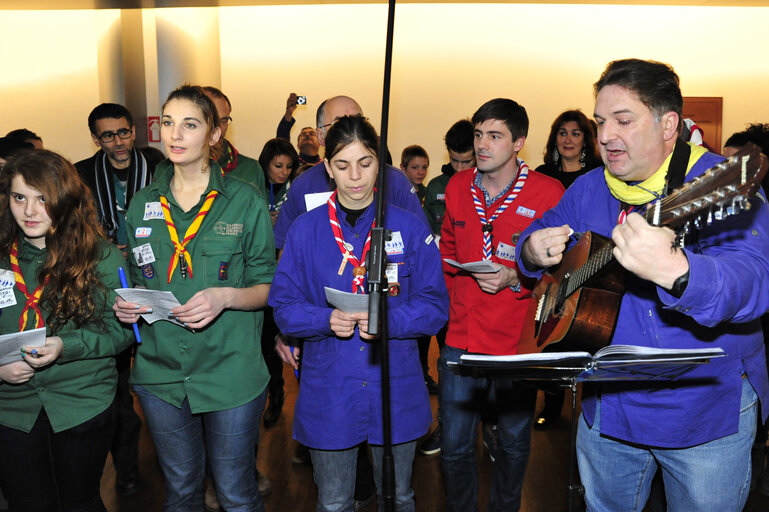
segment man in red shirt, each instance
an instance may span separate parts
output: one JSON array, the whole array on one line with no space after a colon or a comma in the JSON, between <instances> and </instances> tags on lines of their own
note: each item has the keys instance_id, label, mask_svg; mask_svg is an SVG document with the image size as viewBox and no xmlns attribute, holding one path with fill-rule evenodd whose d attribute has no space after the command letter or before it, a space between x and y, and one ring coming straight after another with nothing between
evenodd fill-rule
<instances>
[{"instance_id":1,"label":"man in red shirt","mask_svg":"<svg viewBox=\"0 0 769 512\"><path fill-rule=\"evenodd\" d=\"M445 192L446 212L441 231L440 249L442 257L465 263L487 260L495 264L496 272L468 273L444 263L444 273L451 303L446 345L442 349L440 363L443 367L439 394L443 432L441 459L449 512L477 510L477 472L474 453L475 435L480 409L493 389L499 416L498 424L499 443L492 480L488 511L518 510L530 443L530 428L537 393L532 389L519 386L510 379L489 380L456 375L448 370L447 362L457 361L464 352L496 355L516 353L522 322L529 303L533 281L519 276L515 250L519 235L532 221L557 204L564 190L559 182L529 169L517 156L525 142L529 124L525 109L511 99L495 99L487 102L473 116L475 154L478 168L461 171L451 178Z\"/></svg>"}]
</instances>

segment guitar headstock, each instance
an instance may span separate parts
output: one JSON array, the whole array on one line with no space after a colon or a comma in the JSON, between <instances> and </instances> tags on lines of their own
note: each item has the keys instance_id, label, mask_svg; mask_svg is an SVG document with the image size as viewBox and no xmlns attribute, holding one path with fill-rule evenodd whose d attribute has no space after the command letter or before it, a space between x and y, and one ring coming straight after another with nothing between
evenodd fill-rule
<instances>
[{"instance_id":1,"label":"guitar headstock","mask_svg":"<svg viewBox=\"0 0 769 512\"><path fill-rule=\"evenodd\" d=\"M756 192L769 168L769 163L757 145L748 143L726 160L709 169L700 176L676 189L661 201L651 206L645 216L651 224L674 227L683 226L686 232L692 226L698 229L703 226L750 208L750 197Z\"/></svg>"}]
</instances>

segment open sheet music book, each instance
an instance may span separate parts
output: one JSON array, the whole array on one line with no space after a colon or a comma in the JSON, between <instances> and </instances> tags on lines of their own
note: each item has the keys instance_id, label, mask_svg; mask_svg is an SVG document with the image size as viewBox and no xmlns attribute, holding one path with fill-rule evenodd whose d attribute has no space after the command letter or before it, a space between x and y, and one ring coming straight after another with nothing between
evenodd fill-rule
<instances>
[{"instance_id":1,"label":"open sheet music book","mask_svg":"<svg viewBox=\"0 0 769 512\"><path fill-rule=\"evenodd\" d=\"M472 354L463 355L459 364L454 363L456 370L462 372L470 371L480 375L491 376L540 379L552 374L558 374L565 378L575 378L579 381L612 380L646 380L675 379L693 369L695 365L708 363L710 359L727 355L719 347L700 349L666 349L625 345L609 345L592 355L587 352L557 352L496 356Z\"/></svg>"}]
</instances>

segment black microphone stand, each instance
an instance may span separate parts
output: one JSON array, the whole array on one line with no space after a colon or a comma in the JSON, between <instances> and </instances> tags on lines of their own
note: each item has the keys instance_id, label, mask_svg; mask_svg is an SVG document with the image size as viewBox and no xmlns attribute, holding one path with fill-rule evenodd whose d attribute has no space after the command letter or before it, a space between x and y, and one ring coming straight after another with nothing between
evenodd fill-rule
<instances>
[{"instance_id":1,"label":"black microphone stand","mask_svg":"<svg viewBox=\"0 0 769 512\"><path fill-rule=\"evenodd\" d=\"M382 106L382 119L380 133L376 212L375 223L371 233L371 243L368 255L369 327L369 334L379 335L380 345L383 431L382 492L385 512L394 512L395 479L392 446L390 384L388 329L387 314L387 291L385 242L389 237L384 228L384 200L386 181L386 163L384 157L387 153L387 142L394 21L395 0L389 0Z\"/></svg>"}]
</instances>

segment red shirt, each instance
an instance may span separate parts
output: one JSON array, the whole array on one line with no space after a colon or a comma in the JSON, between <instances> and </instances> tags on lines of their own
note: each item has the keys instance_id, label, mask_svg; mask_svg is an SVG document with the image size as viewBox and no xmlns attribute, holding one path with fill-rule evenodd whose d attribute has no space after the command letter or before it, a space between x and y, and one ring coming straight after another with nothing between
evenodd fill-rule
<instances>
[{"instance_id":1,"label":"red shirt","mask_svg":"<svg viewBox=\"0 0 769 512\"><path fill-rule=\"evenodd\" d=\"M491 295L482 291L473 277L443 262L443 269L450 300L450 313L446 344L475 353L499 355L516 353L523 318L529 305L531 289L537 281L521 276L521 292L515 292L509 287ZM514 257L518 236L532 221L557 204L565 190L558 181L530 169L525 184L512 204L493 222L492 245L495 253L490 260L518 270ZM446 210L441 232L440 248L441 256L463 263L483 260L483 237L482 226L473 201L471 186L475 169L468 169L455 174L448 183L445 194ZM491 217L507 196L506 194L489 206L484 203L487 218Z\"/></svg>"}]
</instances>

